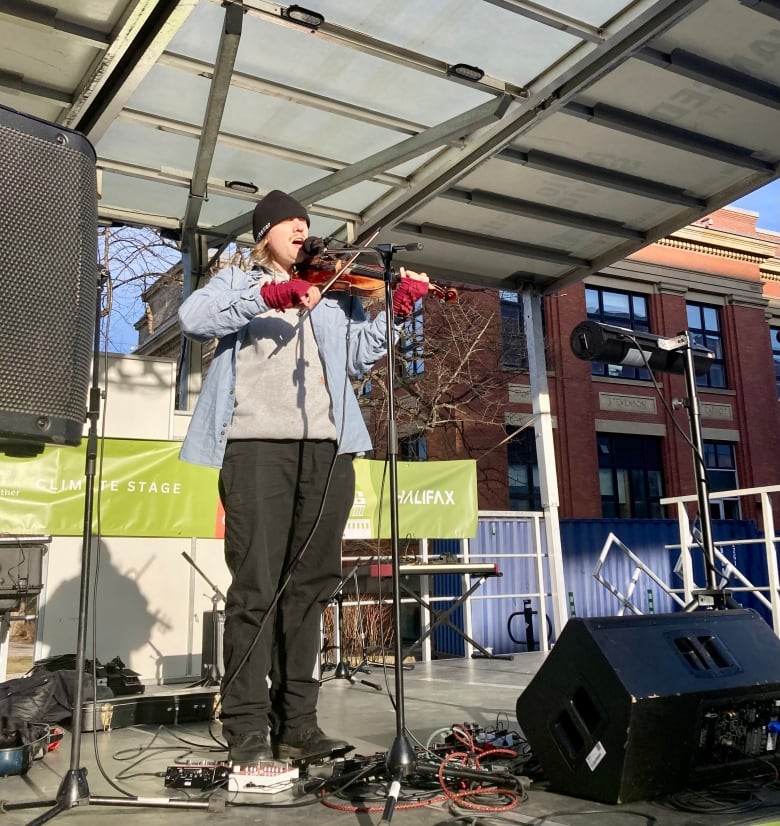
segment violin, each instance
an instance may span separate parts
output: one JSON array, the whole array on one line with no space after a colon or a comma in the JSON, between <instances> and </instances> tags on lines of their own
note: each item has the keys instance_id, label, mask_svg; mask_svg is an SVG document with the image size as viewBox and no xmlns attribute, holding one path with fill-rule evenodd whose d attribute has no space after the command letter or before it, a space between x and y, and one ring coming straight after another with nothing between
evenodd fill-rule
<instances>
[{"instance_id":1,"label":"violin","mask_svg":"<svg viewBox=\"0 0 780 826\"><path fill-rule=\"evenodd\" d=\"M330 289L365 298L377 298L385 296L385 285L382 266L374 265L345 265L343 261L337 259L315 258L297 265L297 270L301 277L321 288L323 293ZM450 287L446 288L428 281L428 293L437 296L442 303L458 302L457 290ZM391 288L396 286L401 282L399 277L391 283Z\"/></svg>"}]
</instances>

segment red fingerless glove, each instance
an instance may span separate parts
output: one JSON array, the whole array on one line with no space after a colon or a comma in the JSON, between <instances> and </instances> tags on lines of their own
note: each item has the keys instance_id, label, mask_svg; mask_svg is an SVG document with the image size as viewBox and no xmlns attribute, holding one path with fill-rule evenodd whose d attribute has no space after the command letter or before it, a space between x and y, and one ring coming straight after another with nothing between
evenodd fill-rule
<instances>
[{"instance_id":1,"label":"red fingerless glove","mask_svg":"<svg viewBox=\"0 0 780 826\"><path fill-rule=\"evenodd\" d=\"M412 312L415 302L426 295L428 291L428 282L409 277L401 278L400 284L393 294L392 303L393 315L397 318L404 318Z\"/></svg>"},{"instance_id":2,"label":"red fingerless glove","mask_svg":"<svg viewBox=\"0 0 780 826\"><path fill-rule=\"evenodd\" d=\"M309 282L303 279L293 279L276 283L270 282L264 285L260 289L261 296L269 308L277 310L291 309L299 303L300 299L312 286Z\"/></svg>"}]
</instances>

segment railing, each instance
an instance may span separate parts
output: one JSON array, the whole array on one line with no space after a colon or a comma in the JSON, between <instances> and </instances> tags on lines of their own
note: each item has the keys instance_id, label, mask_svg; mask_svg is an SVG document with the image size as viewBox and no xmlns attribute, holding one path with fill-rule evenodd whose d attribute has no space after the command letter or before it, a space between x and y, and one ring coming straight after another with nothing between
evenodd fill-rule
<instances>
[{"instance_id":1,"label":"railing","mask_svg":"<svg viewBox=\"0 0 780 826\"><path fill-rule=\"evenodd\" d=\"M709 501L750 497L759 497L761 514L761 537L746 539L729 539L713 543L715 560L718 565L719 586L732 594L749 593L770 613L774 631L780 637L780 575L778 571L777 549L780 538L776 535L772 507L772 496L780 493L780 485L767 486L715 492L709 495ZM664 591L678 607L687 608L695 603L696 595L706 584L695 582L693 552L697 551L703 554L703 550L691 531L690 520L685 504L698 502L697 496L692 496L670 497L661 500L661 505L672 505L676 510L680 536L680 544L666 545L669 550L679 549L680 555L674 570L681 580L680 588L671 587L658 573L653 571L613 533L609 535L602 549L593 575L621 603L617 615L623 615L626 610L639 614L643 613L633 600L637 584L641 576L645 575ZM766 575L766 583L756 584L721 551L725 547L754 546L761 553ZM604 573L609 553L616 548L632 564L631 575L622 589L607 579Z\"/></svg>"},{"instance_id":2,"label":"railing","mask_svg":"<svg viewBox=\"0 0 780 826\"><path fill-rule=\"evenodd\" d=\"M551 643L547 621L548 616L556 617L560 613L559 604L566 598L555 590L553 583L557 580L551 569L557 562L549 558L543 538L544 513L533 511L514 512L498 511L479 511L480 530L476 539L464 540L464 559L473 562L496 562L503 575L501 593L478 593L471 597L464 615L465 630L470 635L474 634L473 623L474 608L478 604L496 600L515 602L515 613L521 611L524 599L532 599L538 608L539 651L550 651ZM526 525L530 545L519 549L519 535L514 531L494 537L485 535L492 522L507 528L514 523ZM555 621L552 628L556 636L562 631L562 622ZM470 656L473 652L467 645L466 656ZM511 547L501 547L505 542Z\"/></svg>"},{"instance_id":3,"label":"railing","mask_svg":"<svg viewBox=\"0 0 780 826\"><path fill-rule=\"evenodd\" d=\"M555 615L554 605L562 598L551 586L554 579L549 570L552 562L548 557L543 538L544 513L538 512L479 511L478 536L452 542L457 548L451 573L461 574L461 591L446 595L434 593L432 574L437 573L433 568L428 575L419 577L419 597L430 606L444 610L468 590L473 582L472 575L466 572L497 567L500 577L493 577L481 588L469 594L462 604L465 657L480 656L479 648L494 649L497 656L508 641L498 636L503 633L507 616L521 611L525 599L533 600L537 615L539 650L549 651L552 641L546 618ZM359 610L369 605L390 604L391 593L381 600L372 594L357 602L347 594L342 607ZM435 619L430 608L417 602L421 629L429 629ZM420 644L422 662L430 660L434 652L430 633ZM423 565L432 563L428 540L420 539L420 561ZM361 561L355 558L345 558L344 569L349 570ZM553 634L558 635L562 629L553 622ZM417 601L404 597L402 603L413 604ZM476 650L469 637L480 644ZM516 649L511 649L510 653L522 653Z\"/></svg>"}]
</instances>

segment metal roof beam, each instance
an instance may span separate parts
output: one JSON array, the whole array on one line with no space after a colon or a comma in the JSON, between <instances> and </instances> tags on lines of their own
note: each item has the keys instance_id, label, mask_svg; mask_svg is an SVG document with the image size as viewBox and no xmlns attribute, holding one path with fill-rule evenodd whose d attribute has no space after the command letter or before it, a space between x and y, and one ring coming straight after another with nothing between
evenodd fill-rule
<instances>
[{"instance_id":1,"label":"metal roof beam","mask_svg":"<svg viewBox=\"0 0 780 826\"><path fill-rule=\"evenodd\" d=\"M0 69L0 87L7 89L15 94L23 94L42 98L50 101L67 105L71 103L71 95L63 91L50 86L28 81L20 74Z\"/></svg>"},{"instance_id":2,"label":"metal roof beam","mask_svg":"<svg viewBox=\"0 0 780 826\"><path fill-rule=\"evenodd\" d=\"M748 7L752 10L763 14L776 20L780 21L780 2L777 0L740 0L741 4Z\"/></svg>"},{"instance_id":3,"label":"metal roof beam","mask_svg":"<svg viewBox=\"0 0 780 826\"><path fill-rule=\"evenodd\" d=\"M509 95L490 100L466 112L445 121L399 143L353 164L325 179L320 180L298 190L296 196L300 200L307 201L326 197L364 179L377 171L391 168L420 156L431 150L446 144L456 138L462 137L487 124L501 120L511 100Z\"/></svg>"},{"instance_id":4,"label":"metal roof beam","mask_svg":"<svg viewBox=\"0 0 780 826\"><path fill-rule=\"evenodd\" d=\"M702 209L706 204L704 200L689 195L679 188L598 166L534 150L526 153L513 149L505 149L499 154L500 159L520 164L556 175L631 194L638 195L666 203Z\"/></svg>"},{"instance_id":5,"label":"metal roof beam","mask_svg":"<svg viewBox=\"0 0 780 826\"><path fill-rule=\"evenodd\" d=\"M108 34L85 25L64 14L55 7L27 0L4 0L0 6L0 16L9 17L18 22L56 31L78 38L99 46L104 47L111 41Z\"/></svg>"},{"instance_id":6,"label":"metal roof beam","mask_svg":"<svg viewBox=\"0 0 780 826\"><path fill-rule=\"evenodd\" d=\"M646 244L654 243L707 214L733 203L739 197L745 193L752 191L769 182L770 178L756 172L748 181L743 180L721 191L715 196L708 198L703 208L689 209L663 220L646 231ZM576 268L560 276L550 288L551 292L557 291L581 280L591 272L596 272L628 256L636 250L636 246L627 241L593 259L590 269ZM780 179L780 163L775 168L773 178Z\"/></svg>"},{"instance_id":7,"label":"metal roof beam","mask_svg":"<svg viewBox=\"0 0 780 826\"><path fill-rule=\"evenodd\" d=\"M102 158L97 162L100 170L128 177L189 189L191 184L191 171L169 167L155 168L107 158ZM238 200L254 204L257 200L256 195L229 188L224 180L210 177L207 181L208 190L210 194L223 195Z\"/></svg>"},{"instance_id":8,"label":"metal roof beam","mask_svg":"<svg viewBox=\"0 0 780 826\"><path fill-rule=\"evenodd\" d=\"M558 12L527 0L484 0L484 1L510 12L514 13L549 27L562 31L589 42L601 42L604 37L601 29L588 24L580 20Z\"/></svg>"},{"instance_id":9,"label":"metal roof beam","mask_svg":"<svg viewBox=\"0 0 780 826\"><path fill-rule=\"evenodd\" d=\"M335 172L348 166L345 162L292 149L287 147L254 140L230 133L220 132L218 138L219 145L254 154L261 154L330 172ZM120 119L158 130L196 139L200 137L200 127L195 125L130 110L124 110ZM408 182L404 176L387 173L379 173L368 180L397 188L404 188ZM155 170L150 170L150 175L156 174ZM208 186L213 190L213 182Z\"/></svg>"},{"instance_id":10,"label":"metal roof beam","mask_svg":"<svg viewBox=\"0 0 780 826\"><path fill-rule=\"evenodd\" d=\"M600 126L685 151L705 156L732 166L737 166L756 171L770 172L775 168L772 164L754 157L752 151L746 148L659 121L605 104L597 104L593 107L573 102L564 106L562 111L567 114L582 118Z\"/></svg>"},{"instance_id":11,"label":"metal roof beam","mask_svg":"<svg viewBox=\"0 0 780 826\"><path fill-rule=\"evenodd\" d=\"M477 88L495 94L509 94L521 98L528 98L528 93L525 88L486 74L478 81L466 80L448 72L453 65L417 51L406 49L390 42L380 40L358 31L325 21L315 30L304 29L301 25L290 21L280 15L280 4L266 0L253 0L253 5L244 7L248 13L269 22L285 26L304 33L309 37L327 40L371 56L473 88Z\"/></svg>"},{"instance_id":12,"label":"metal roof beam","mask_svg":"<svg viewBox=\"0 0 780 826\"><path fill-rule=\"evenodd\" d=\"M636 54L639 59L684 77L737 96L774 109L780 109L780 87L682 49L675 49L668 53L647 47Z\"/></svg>"},{"instance_id":13,"label":"metal roof beam","mask_svg":"<svg viewBox=\"0 0 780 826\"><path fill-rule=\"evenodd\" d=\"M198 0L160 0L145 2L137 0L126 15L108 49L93 65L85 76L69 113L64 116L62 123L83 132L94 144L100 139L150 70L187 17L198 4Z\"/></svg>"},{"instance_id":14,"label":"metal roof beam","mask_svg":"<svg viewBox=\"0 0 780 826\"><path fill-rule=\"evenodd\" d=\"M485 125L501 119L512 100L508 95L485 102L469 111L441 123L418 135L406 139L397 144L297 190L291 194L304 205L309 205L320 199L345 189L380 172L406 162L450 141L457 136L464 136ZM211 230L210 234L216 236L235 237L251 225L251 211Z\"/></svg>"},{"instance_id":15,"label":"metal roof beam","mask_svg":"<svg viewBox=\"0 0 780 826\"><path fill-rule=\"evenodd\" d=\"M468 190L455 187L442 192L439 197L457 202L484 208L498 212L514 214L545 222L574 228L598 234L640 240L644 240L644 233L615 221L585 214L478 190Z\"/></svg>"},{"instance_id":16,"label":"metal roof beam","mask_svg":"<svg viewBox=\"0 0 780 826\"><path fill-rule=\"evenodd\" d=\"M261 154L334 173L348 165L338 160L253 139L231 133L220 131L218 137L218 145L254 154ZM198 140L201 134L201 126L135 110L125 109L118 119L145 127ZM393 187L404 187L408 183L404 176L385 173L379 173L370 179Z\"/></svg>"},{"instance_id":17,"label":"metal roof beam","mask_svg":"<svg viewBox=\"0 0 780 826\"><path fill-rule=\"evenodd\" d=\"M188 200L182 222L182 237L187 238L197 227L204 199L207 193L207 184L219 133L220 126L230 85L230 79L235 63L242 31L243 11L238 5L228 5L225 10L224 24L215 61L215 67L209 91L197 154L194 165Z\"/></svg>"},{"instance_id":18,"label":"metal roof beam","mask_svg":"<svg viewBox=\"0 0 780 826\"><path fill-rule=\"evenodd\" d=\"M367 123L411 135L417 134L425 129L425 125L393 116L383 112L340 101L331 96L319 95L309 91L234 71L231 80L231 85L256 93L263 94ZM165 52L159 59L158 64L202 77L210 77L213 70L212 64L170 52Z\"/></svg>"},{"instance_id":19,"label":"metal roof beam","mask_svg":"<svg viewBox=\"0 0 780 826\"><path fill-rule=\"evenodd\" d=\"M394 227L398 232L414 236L483 250L528 258L553 264L567 266L587 267L591 264L587 259L579 258L559 249L524 243L512 240L430 224L415 224L403 222Z\"/></svg>"},{"instance_id":20,"label":"metal roof beam","mask_svg":"<svg viewBox=\"0 0 780 826\"><path fill-rule=\"evenodd\" d=\"M180 228L180 221L178 217L161 215L150 212L144 212L105 203L98 201L98 220L103 223L116 226L151 227L170 230L178 232Z\"/></svg>"},{"instance_id":21,"label":"metal roof beam","mask_svg":"<svg viewBox=\"0 0 780 826\"><path fill-rule=\"evenodd\" d=\"M184 189L189 189L191 173L187 170L165 167L157 169L112 159L101 158L98 163L99 171L153 182ZM255 206L258 197L252 193L239 191L228 187L226 181L211 177L208 181L209 194L226 196L236 201L244 201ZM334 207L318 206L311 210L315 214L343 223L356 222L360 216L356 213ZM103 216L113 215L111 206L100 210ZM170 217L164 226L169 227L174 219ZM175 220L175 228L179 229L181 224L180 220ZM199 230L203 234L208 234L208 230ZM120 223L125 220L119 217Z\"/></svg>"},{"instance_id":22,"label":"metal roof beam","mask_svg":"<svg viewBox=\"0 0 780 826\"><path fill-rule=\"evenodd\" d=\"M535 94L533 106L517 104L512 112L499 123L469 137L460 148L442 154L412 178L410 187L402 194L381 200L363 214L363 222L357 229L358 237L365 237L378 227L390 227L412 214L419 207L487 160L494 157L525 131L558 111L569 100L611 69L625 61L629 54L647 43L661 30L667 29L675 22L686 17L705 0L679 0L670 4L646 8L622 27L608 40L593 47L591 52L568 71L563 79L556 79Z\"/></svg>"}]
</instances>

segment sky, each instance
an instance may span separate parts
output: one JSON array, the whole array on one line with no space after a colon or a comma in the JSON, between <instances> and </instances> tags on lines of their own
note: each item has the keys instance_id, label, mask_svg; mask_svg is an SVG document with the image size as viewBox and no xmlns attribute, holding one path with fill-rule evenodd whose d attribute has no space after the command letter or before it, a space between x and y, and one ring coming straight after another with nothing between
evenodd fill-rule
<instances>
[{"instance_id":1,"label":"sky","mask_svg":"<svg viewBox=\"0 0 780 826\"><path fill-rule=\"evenodd\" d=\"M734 202L733 206L759 213L759 218L757 224L758 228L780 232L780 178L772 183Z\"/></svg>"},{"instance_id":2,"label":"sky","mask_svg":"<svg viewBox=\"0 0 780 826\"><path fill-rule=\"evenodd\" d=\"M775 231L780 233L780 179L734 202L733 206L758 213L759 217L757 223L759 229ZM112 313L109 350L113 352L131 353L138 340L138 335L132 323L143 316L144 306L136 292L136 298L129 299L130 305L121 312Z\"/></svg>"}]
</instances>

